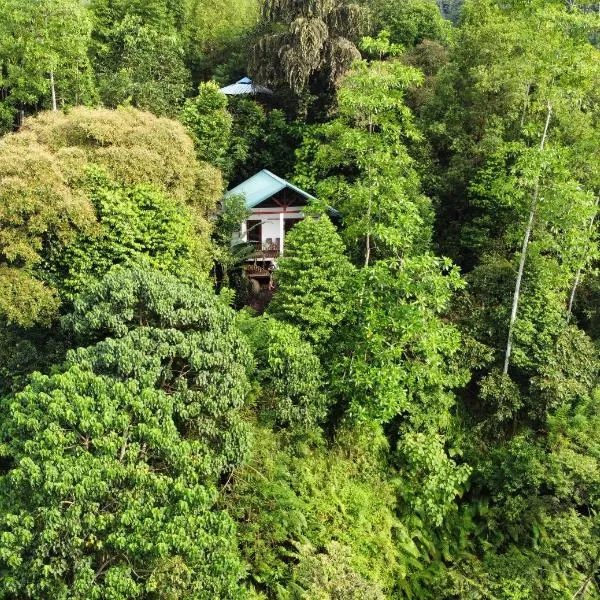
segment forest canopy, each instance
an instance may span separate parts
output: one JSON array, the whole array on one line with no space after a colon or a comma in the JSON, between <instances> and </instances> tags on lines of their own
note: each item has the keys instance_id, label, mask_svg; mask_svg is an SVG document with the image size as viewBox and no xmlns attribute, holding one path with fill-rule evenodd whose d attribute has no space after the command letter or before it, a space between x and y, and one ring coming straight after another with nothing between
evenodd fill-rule
<instances>
[{"instance_id":1,"label":"forest canopy","mask_svg":"<svg viewBox=\"0 0 600 600\"><path fill-rule=\"evenodd\" d=\"M103 600L600 600L600 291L597 216L600 194L600 12L597 4L555 0L300 0L0 0L0 599ZM258 173L280 183L301 205L270 200L282 237L263 239L261 214L245 195L224 194ZM241 80L251 93L236 96L221 90Z\"/></svg>"}]
</instances>

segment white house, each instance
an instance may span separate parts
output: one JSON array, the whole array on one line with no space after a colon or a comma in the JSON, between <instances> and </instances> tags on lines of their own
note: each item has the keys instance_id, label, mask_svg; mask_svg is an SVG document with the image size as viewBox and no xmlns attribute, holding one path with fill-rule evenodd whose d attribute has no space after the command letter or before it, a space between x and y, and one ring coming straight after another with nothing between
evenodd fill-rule
<instances>
[{"instance_id":1,"label":"white house","mask_svg":"<svg viewBox=\"0 0 600 600\"><path fill-rule=\"evenodd\" d=\"M246 206L251 213L246 221L241 224L238 241L248 242L254 245L256 249L249 259L246 271L248 276L259 279L269 277L276 257L284 252L286 233L298 222L304 218L304 209L313 196L267 170L263 169L242 183L227 192L224 197L239 196L245 198Z\"/></svg>"}]
</instances>

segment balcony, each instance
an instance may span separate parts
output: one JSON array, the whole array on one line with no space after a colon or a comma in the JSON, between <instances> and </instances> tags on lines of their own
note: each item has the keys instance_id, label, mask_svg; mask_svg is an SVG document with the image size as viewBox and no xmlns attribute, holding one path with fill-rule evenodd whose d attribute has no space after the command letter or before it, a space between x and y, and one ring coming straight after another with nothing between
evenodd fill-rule
<instances>
[{"instance_id":1,"label":"balcony","mask_svg":"<svg viewBox=\"0 0 600 600\"><path fill-rule=\"evenodd\" d=\"M250 260L270 260L279 256L280 254L280 238L276 238L274 241L270 238L263 242L253 241L248 242L255 246L255 250L249 257Z\"/></svg>"}]
</instances>

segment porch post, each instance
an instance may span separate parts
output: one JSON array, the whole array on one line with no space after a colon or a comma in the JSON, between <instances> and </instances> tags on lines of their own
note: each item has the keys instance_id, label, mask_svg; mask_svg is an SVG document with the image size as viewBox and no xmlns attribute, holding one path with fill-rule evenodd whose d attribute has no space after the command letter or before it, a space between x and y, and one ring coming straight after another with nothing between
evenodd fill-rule
<instances>
[{"instance_id":1,"label":"porch post","mask_svg":"<svg viewBox=\"0 0 600 600\"><path fill-rule=\"evenodd\" d=\"M279 216L280 224L279 230L280 246L279 250L281 255L283 255L284 249L284 230L285 232L284 223L284 213L280 211Z\"/></svg>"},{"instance_id":2,"label":"porch post","mask_svg":"<svg viewBox=\"0 0 600 600\"><path fill-rule=\"evenodd\" d=\"M248 221L244 220L241 225L241 236L242 242L247 242L247 222Z\"/></svg>"}]
</instances>

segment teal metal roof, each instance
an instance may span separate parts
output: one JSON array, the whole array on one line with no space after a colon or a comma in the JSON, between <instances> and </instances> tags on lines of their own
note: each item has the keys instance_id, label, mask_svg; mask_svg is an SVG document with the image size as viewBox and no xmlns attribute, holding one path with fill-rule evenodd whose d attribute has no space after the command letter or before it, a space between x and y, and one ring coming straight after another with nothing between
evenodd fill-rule
<instances>
[{"instance_id":1,"label":"teal metal roof","mask_svg":"<svg viewBox=\"0 0 600 600\"><path fill-rule=\"evenodd\" d=\"M250 209L255 207L272 196L285 188L292 189L308 200L315 198L311 195L267 170L264 169L232 189L226 192L225 197L229 197L235 195L241 195L245 197L246 203L246 207Z\"/></svg>"}]
</instances>

